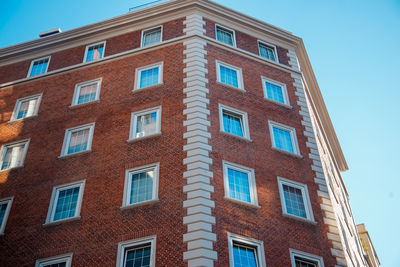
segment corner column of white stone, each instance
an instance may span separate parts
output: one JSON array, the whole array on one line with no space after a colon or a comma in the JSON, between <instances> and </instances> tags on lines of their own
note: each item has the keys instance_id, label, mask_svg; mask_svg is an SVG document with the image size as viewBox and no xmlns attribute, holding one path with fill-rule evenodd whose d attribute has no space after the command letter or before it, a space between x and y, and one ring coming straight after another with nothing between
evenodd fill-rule
<instances>
[{"instance_id":1,"label":"corner column of white stone","mask_svg":"<svg viewBox=\"0 0 400 267\"><path fill-rule=\"evenodd\" d=\"M183 203L183 207L187 210L187 215L183 218L183 222L187 227L187 232L183 235L183 240L187 245L187 249L183 255L184 261L187 261L189 267L201 266L214 266L214 261L217 260L217 253L213 248L216 239L216 235L212 230L212 225L215 224L215 218L212 214L212 209L216 206L210 195L214 192L214 188L210 183L210 179L214 177L210 169L212 162L209 153L213 150L208 141L212 137L207 128L211 125L208 116L211 114L208 108L209 100L206 95L210 92L207 87L208 79L205 77L208 71L206 67L207 61L205 57L207 53L205 49L206 41L198 37L205 33L203 26L205 23L201 15L194 13L186 16L184 32L188 37L193 37L183 42L185 59L184 60L185 67L183 71L186 76L183 81L185 85L184 92L185 96L183 101L186 106L183 112L186 118L183 124L186 128L183 137L187 142L183 149L186 153L186 157L182 163L186 166L186 170L183 175L187 182L182 190L187 194L187 198Z\"/></svg>"},{"instance_id":2,"label":"corner column of white stone","mask_svg":"<svg viewBox=\"0 0 400 267\"><path fill-rule=\"evenodd\" d=\"M310 111L312 111L309 99L305 93L305 91L301 76L297 74L292 73L292 77L295 81L293 85L296 89L295 95L296 94L298 98L297 104L301 107L299 113L303 118L301 123L305 128L304 134L307 138L306 146L310 149L309 157L313 160L312 169L316 175L314 179L315 182L318 186L317 194L321 197L322 203L320 203L320 208L324 211L324 215L323 219L329 230L327 234L328 239L332 242L333 246L331 249L331 254L337 259L337 267L342 266L347 266L339 233L339 231L327 185L320 155L318 150L318 146L312 121ZM297 65L297 57L295 57L296 61ZM288 54L289 56L290 50Z\"/></svg>"}]
</instances>

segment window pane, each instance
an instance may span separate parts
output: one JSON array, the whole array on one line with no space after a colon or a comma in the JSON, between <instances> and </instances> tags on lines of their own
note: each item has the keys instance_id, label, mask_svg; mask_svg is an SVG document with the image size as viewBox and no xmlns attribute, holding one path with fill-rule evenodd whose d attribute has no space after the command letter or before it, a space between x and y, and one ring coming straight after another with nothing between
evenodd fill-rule
<instances>
[{"instance_id":1,"label":"window pane","mask_svg":"<svg viewBox=\"0 0 400 267\"><path fill-rule=\"evenodd\" d=\"M140 81L140 88L142 88L158 84L159 72L159 67L157 67L150 69L141 71L140 76L141 74Z\"/></svg>"},{"instance_id":2,"label":"window pane","mask_svg":"<svg viewBox=\"0 0 400 267\"><path fill-rule=\"evenodd\" d=\"M224 131L230 133L243 137L243 133L242 118L241 116L237 116L234 114L229 113L224 111L223 114L223 123Z\"/></svg>"},{"instance_id":3,"label":"window pane","mask_svg":"<svg viewBox=\"0 0 400 267\"><path fill-rule=\"evenodd\" d=\"M287 151L293 153L293 147L290 132L279 128L273 127L273 131L275 143L276 148Z\"/></svg>"},{"instance_id":4,"label":"window pane","mask_svg":"<svg viewBox=\"0 0 400 267\"><path fill-rule=\"evenodd\" d=\"M156 133L157 129L156 130L157 125L156 120L157 122L157 112L153 112L148 114L137 116L136 138L138 137L147 136Z\"/></svg>"},{"instance_id":5,"label":"window pane","mask_svg":"<svg viewBox=\"0 0 400 267\"><path fill-rule=\"evenodd\" d=\"M0 227L2 224L4 219L5 213L8 205L8 201L7 203L0 204Z\"/></svg>"},{"instance_id":6,"label":"window pane","mask_svg":"<svg viewBox=\"0 0 400 267\"><path fill-rule=\"evenodd\" d=\"M268 83L270 82L265 82L265 85L267 93L267 97L272 100L282 103L284 103L284 99L282 89L280 86L274 84Z\"/></svg>"},{"instance_id":7,"label":"window pane","mask_svg":"<svg viewBox=\"0 0 400 267\"><path fill-rule=\"evenodd\" d=\"M232 86L234 87L238 87L237 71L234 70L220 65L220 78L221 82Z\"/></svg>"},{"instance_id":8,"label":"window pane","mask_svg":"<svg viewBox=\"0 0 400 267\"><path fill-rule=\"evenodd\" d=\"M65 267L66 265L66 263L65 262L61 262L61 263L50 264L48 265L44 265L44 267Z\"/></svg>"},{"instance_id":9,"label":"window pane","mask_svg":"<svg viewBox=\"0 0 400 267\"><path fill-rule=\"evenodd\" d=\"M251 202L250 199L249 183L248 179L248 175L247 173L228 168L228 174L229 190L229 194L231 198L247 202Z\"/></svg>"},{"instance_id":10,"label":"window pane","mask_svg":"<svg viewBox=\"0 0 400 267\"><path fill-rule=\"evenodd\" d=\"M94 60L101 59L103 56L104 44L97 44L99 45L94 45L89 47L87 53L86 58L86 62L92 61Z\"/></svg>"},{"instance_id":11,"label":"window pane","mask_svg":"<svg viewBox=\"0 0 400 267\"><path fill-rule=\"evenodd\" d=\"M29 99L31 100L26 100L21 102L16 118L17 119L19 119L32 116L34 114L36 105L38 99Z\"/></svg>"},{"instance_id":12,"label":"window pane","mask_svg":"<svg viewBox=\"0 0 400 267\"><path fill-rule=\"evenodd\" d=\"M314 262L304 259L296 257L295 256L295 261L296 267L318 267L318 264Z\"/></svg>"},{"instance_id":13,"label":"window pane","mask_svg":"<svg viewBox=\"0 0 400 267\"><path fill-rule=\"evenodd\" d=\"M150 245L147 245L138 247L134 248L126 249L125 254L124 267L149 267L150 265L150 261L151 247Z\"/></svg>"},{"instance_id":14,"label":"window pane","mask_svg":"<svg viewBox=\"0 0 400 267\"><path fill-rule=\"evenodd\" d=\"M260 56L264 57L265 58L269 59L273 61L275 61L275 53L274 48L261 44L259 44Z\"/></svg>"},{"instance_id":15,"label":"window pane","mask_svg":"<svg viewBox=\"0 0 400 267\"><path fill-rule=\"evenodd\" d=\"M76 153L78 152L87 150L88 141L89 135L89 129L85 129L77 131L71 133L70 140L70 141L67 154Z\"/></svg>"},{"instance_id":16,"label":"window pane","mask_svg":"<svg viewBox=\"0 0 400 267\"><path fill-rule=\"evenodd\" d=\"M29 76L31 77L37 75L45 73L46 71L49 59L50 58L48 58L44 59L35 61L34 62L32 66L31 71Z\"/></svg>"},{"instance_id":17,"label":"window pane","mask_svg":"<svg viewBox=\"0 0 400 267\"><path fill-rule=\"evenodd\" d=\"M218 41L222 42L231 46L233 46L233 32L219 27L217 27L216 36Z\"/></svg>"},{"instance_id":18,"label":"window pane","mask_svg":"<svg viewBox=\"0 0 400 267\"><path fill-rule=\"evenodd\" d=\"M90 102L95 100L96 99L96 95L98 84L96 83L92 83L94 84L84 85L82 87L81 85L78 99L77 104L80 104Z\"/></svg>"},{"instance_id":19,"label":"window pane","mask_svg":"<svg viewBox=\"0 0 400 267\"><path fill-rule=\"evenodd\" d=\"M130 199L129 203L132 204L150 200L153 198L152 194L153 190L154 170L150 170L150 171L132 174L131 175L131 192Z\"/></svg>"},{"instance_id":20,"label":"window pane","mask_svg":"<svg viewBox=\"0 0 400 267\"><path fill-rule=\"evenodd\" d=\"M2 170L5 169L14 167L22 165L21 158L22 160L22 155L25 144L22 144L14 146L6 147L5 148L6 151L5 151L1 168Z\"/></svg>"},{"instance_id":21,"label":"window pane","mask_svg":"<svg viewBox=\"0 0 400 267\"><path fill-rule=\"evenodd\" d=\"M256 248L234 243L233 245L233 249L234 267L256 267L258 266L257 259Z\"/></svg>"},{"instance_id":22,"label":"window pane","mask_svg":"<svg viewBox=\"0 0 400 267\"><path fill-rule=\"evenodd\" d=\"M290 214L301 217L306 218L307 218L306 212L304 204L304 198L303 200L302 190L297 188L293 187L283 184L283 189L287 213Z\"/></svg>"},{"instance_id":23,"label":"window pane","mask_svg":"<svg viewBox=\"0 0 400 267\"><path fill-rule=\"evenodd\" d=\"M62 219L73 217L75 216L75 214L79 192L80 187L74 187L76 188L72 188L64 190L60 190L58 196L57 202L54 215L53 221L56 221Z\"/></svg>"},{"instance_id":24,"label":"window pane","mask_svg":"<svg viewBox=\"0 0 400 267\"><path fill-rule=\"evenodd\" d=\"M158 28L144 32L143 37L143 46L147 46L158 43L161 41L161 28Z\"/></svg>"}]
</instances>

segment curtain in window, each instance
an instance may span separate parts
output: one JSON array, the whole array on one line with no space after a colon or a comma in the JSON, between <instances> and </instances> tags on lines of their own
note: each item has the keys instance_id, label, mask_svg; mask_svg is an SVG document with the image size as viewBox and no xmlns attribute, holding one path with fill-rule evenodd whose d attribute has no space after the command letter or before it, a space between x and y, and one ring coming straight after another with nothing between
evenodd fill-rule
<instances>
[{"instance_id":1,"label":"curtain in window","mask_svg":"<svg viewBox=\"0 0 400 267\"><path fill-rule=\"evenodd\" d=\"M83 129L85 130L81 130L74 132L71 133L70 141L68 149L68 154L74 153L87 150L87 147L89 135L89 129Z\"/></svg>"},{"instance_id":2,"label":"curtain in window","mask_svg":"<svg viewBox=\"0 0 400 267\"><path fill-rule=\"evenodd\" d=\"M293 153L293 147L290 132L279 128L273 127L273 131L275 143L276 148L287 151Z\"/></svg>"},{"instance_id":3,"label":"curtain in window","mask_svg":"<svg viewBox=\"0 0 400 267\"><path fill-rule=\"evenodd\" d=\"M265 84L267 92L267 97L272 100L282 103L284 103L284 99L282 89L281 87L267 82L265 82Z\"/></svg>"},{"instance_id":4,"label":"curtain in window","mask_svg":"<svg viewBox=\"0 0 400 267\"><path fill-rule=\"evenodd\" d=\"M260 56L264 57L265 58L269 59L273 61L275 61L275 56L274 49L270 47L260 44L259 46L260 52Z\"/></svg>"},{"instance_id":5,"label":"curtain in window","mask_svg":"<svg viewBox=\"0 0 400 267\"><path fill-rule=\"evenodd\" d=\"M234 267L258 267L256 249L251 247L246 246L239 244L234 243L233 245L233 249Z\"/></svg>"},{"instance_id":6,"label":"curtain in window","mask_svg":"<svg viewBox=\"0 0 400 267\"><path fill-rule=\"evenodd\" d=\"M233 70L223 66L220 66L220 74L221 82L232 86L234 87L238 87L237 71Z\"/></svg>"},{"instance_id":7,"label":"curtain in window","mask_svg":"<svg viewBox=\"0 0 400 267\"><path fill-rule=\"evenodd\" d=\"M30 100L22 101L20 105L20 106L16 119L19 119L32 116L35 110L36 104L38 99L32 99Z\"/></svg>"},{"instance_id":8,"label":"curtain in window","mask_svg":"<svg viewBox=\"0 0 400 267\"><path fill-rule=\"evenodd\" d=\"M80 104L90 102L95 100L96 96L97 88L98 84L96 83L92 83L94 84L85 85L80 87L80 91L79 96L77 103L78 104Z\"/></svg>"},{"instance_id":9,"label":"curtain in window","mask_svg":"<svg viewBox=\"0 0 400 267\"><path fill-rule=\"evenodd\" d=\"M19 145L10 147L7 147L6 150L1 168L1 169L5 169L15 167L20 165L21 163L22 155L24 147L24 144Z\"/></svg>"},{"instance_id":10,"label":"curtain in window","mask_svg":"<svg viewBox=\"0 0 400 267\"><path fill-rule=\"evenodd\" d=\"M217 31L216 32L217 36L217 40L226 44L233 46L233 32L225 30L221 28L217 27Z\"/></svg>"},{"instance_id":11,"label":"curtain in window","mask_svg":"<svg viewBox=\"0 0 400 267\"><path fill-rule=\"evenodd\" d=\"M301 189L300 189L283 184L283 189L286 207L287 213L290 214L301 217L306 218L306 211L305 209L303 197Z\"/></svg>"},{"instance_id":12,"label":"curtain in window","mask_svg":"<svg viewBox=\"0 0 400 267\"><path fill-rule=\"evenodd\" d=\"M76 188L72 188L64 190L60 190L58 196L56 207L54 215L53 221L55 221L67 218L73 217L76 215L75 214L80 187L74 187Z\"/></svg>"},{"instance_id":13,"label":"curtain in window","mask_svg":"<svg viewBox=\"0 0 400 267\"><path fill-rule=\"evenodd\" d=\"M150 135L157 132L156 131L157 123L156 124L157 118L157 112L153 112L148 114L138 116L137 119L136 135L135 138Z\"/></svg>"},{"instance_id":14,"label":"curtain in window","mask_svg":"<svg viewBox=\"0 0 400 267\"><path fill-rule=\"evenodd\" d=\"M243 133L241 117L236 116L227 112L223 112L223 121L224 131L230 133L243 137Z\"/></svg>"},{"instance_id":15,"label":"curtain in window","mask_svg":"<svg viewBox=\"0 0 400 267\"><path fill-rule=\"evenodd\" d=\"M95 45L88 48L86 59L87 62L99 59L101 59L103 55L104 44L97 44L99 45Z\"/></svg>"},{"instance_id":16,"label":"curtain in window","mask_svg":"<svg viewBox=\"0 0 400 267\"><path fill-rule=\"evenodd\" d=\"M159 67L156 67L151 69L141 71L140 83L140 88L142 88L158 84L159 72Z\"/></svg>"},{"instance_id":17,"label":"curtain in window","mask_svg":"<svg viewBox=\"0 0 400 267\"><path fill-rule=\"evenodd\" d=\"M243 172L228 168L228 175L229 189L229 193L231 198L247 202L251 202L250 197L250 191L249 187L248 174Z\"/></svg>"},{"instance_id":18,"label":"curtain in window","mask_svg":"<svg viewBox=\"0 0 400 267\"><path fill-rule=\"evenodd\" d=\"M161 29L159 28L155 28L157 29L150 30L145 32L143 36L143 46L147 46L158 43L161 41Z\"/></svg>"},{"instance_id":19,"label":"curtain in window","mask_svg":"<svg viewBox=\"0 0 400 267\"><path fill-rule=\"evenodd\" d=\"M30 77L41 74L45 73L46 71L49 59L47 57L46 59L38 60L34 62L32 68L31 67Z\"/></svg>"},{"instance_id":20,"label":"curtain in window","mask_svg":"<svg viewBox=\"0 0 400 267\"><path fill-rule=\"evenodd\" d=\"M131 187L130 204L132 204L150 200L154 197L152 196L153 190L153 188L154 170L150 170L152 171L143 172L139 173L131 174Z\"/></svg>"}]
</instances>

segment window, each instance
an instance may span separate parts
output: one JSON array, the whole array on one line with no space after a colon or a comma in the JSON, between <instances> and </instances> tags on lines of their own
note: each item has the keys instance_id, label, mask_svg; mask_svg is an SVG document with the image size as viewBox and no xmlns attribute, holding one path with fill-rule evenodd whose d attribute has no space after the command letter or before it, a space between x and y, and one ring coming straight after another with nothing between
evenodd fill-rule
<instances>
[{"instance_id":1,"label":"window","mask_svg":"<svg viewBox=\"0 0 400 267\"><path fill-rule=\"evenodd\" d=\"M236 46L235 41L235 33L234 31L218 25L216 25L216 40L231 46Z\"/></svg>"},{"instance_id":2,"label":"window","mask_svg":"<svg viewBox=\"0 0 400 267\"><path fill-rule=\"evenodd\" d=\"M49 223L68 219L73 218L79 218L85 182L85 180L80 181L67 184L60 185L53 188L52 194L47 217L46 223Z\"/></svg>"},{"instance_id":3,"label":"window","mask_svg":"<svg viewBox=\"0 0 400 267\"><path fill-rule=\"evenodd\" d=\"M23 98L17 100L11 119L11 121L30 117L35 116L37 115L42 95L43 94L39 94L37 95L31 96Z\"/></svg>"},{"instance_id":4,"label":"window","mask_svg":"<svg viewBox=\"0 0 400 267\"><path fill-rule=\"evenodd\" d=\"M22 167L24 162L29 143L29 139L24 139L26 140L21 140L19 141L6 144L3 145L1 151L1 170L11 169L13 168Z\"/></svg>"},{"instance_id":5,"label":"window","mask_svg":"<svg viewBox=\"0 0 400 267\"><path fill-rule=\"evenodd\" d=\"M241 69L219 61L216 61L217 77L217 81L224 84L243 90L243 86L242 71Z\"/></svg>"},{"instance_id":6,"label":"window","mask_svg":"<svg viewBox=\"0 0 400 267\"><path fill-rule=\"evenodd\" d=\"M159 43L162 41L162 26L159 26L157 27L145 30L142 31L142 35L141 46L144 47Z\"/></svg>"},{"instance_id":7,"label":"window","mask_svg":"<svg viewBox=\"0 0 400 267\"><path fill-rule=\"evenodd\" d=\"M102 78L99 79L97 79L78 84L75 87L74 95L73 97L72 106L77 105L83 104L99 100L99 97Z\"/></svg>"},{"instance_id":8,"label":"window","mask_svg":"<svg viewBox=\"0 0 400 267\"><path fill-rule=\"evenodd\" d=\"M10 197L6 198L0 199L0 235L3 235L5 230L5 228L10 211L13 199L13 197Z\"/></svg>"},{"instance_id":9,"label":"window","mask_svg":"<svg viewBox=\"0 0 400 267\"><path fill-rule=\"evenodd\" d=\"M83 62L88 62L96 60L102 59L104 55L105 45L106 44L105 41L103 42L94 44L86 46L86 48Z\"/></svg>"},{"instance_id":10,"label":"window","mask_svg":"<svg viewBox=\"0 0 400 267\"><path fill-rule=\"evenodd\" d=\"M35 267L69 267L71 266L72 258L73 253L69 253L69 254L58 255L58 256L42 259L36 261Z\"/></svg>"},{"instance_id":11,"label":"window","mask_svg":"<svg viewBox=\"0 0 400 267\"><path fill-rule=\"evenodd\" d=\"M121 242L118 245L117 263L116 266L119 267L155 267L155 262L156 240L156 236L149 236L151 237L140 238L138 239Z\"/></svg>"},{"instance_id":12,"label":"window","mask_svg":"<svg viewBox=\"0 0 400 267\"><path fill-rule=\"evenodd\" d=\"M276 47L272 45L267 44L260 42L258 42L259 52L260 56L264 58L268 59L272 61L277 61L277 54Z\"/></svg>"},{"instance_id":13,"label":"window","mask_svg":"<svg viewBox=\"0 0 400 267\"><path fill-rule=\"evenodd\" d=\"M307 185L289 180L284 178L278 177L278 183L283 213L289 215L307 220L314 221L311 205L308 192Z\"/></svg>"},{"instance_id":14,"label":"window","mask_svg":"<svg viewBox=\"0 0 400 267\"><path fill-rule=\"evenodd\" d=\"M50 59L50 56L49 56L47 57L46 57L34 60L31 63L30 68L28 72L28 77L31 77L42 74L47 72L48 67Z\"/></svg>"},{"instance_id":15,"label":"window","mask_svg":"<svg viewBox=\"0 0 400 267\"><path fill-rule=\"evenodd\" d=\"M237 235L236 234L228 233L228 237L229 257L231 267L264 267L266 266L265 262L265 258L263 242L261 241L246 237Z\"/></svg>"},{"instance_id":16,"label":"window","mask_svg":"<svg viewBox=\"0 0 400 267\"><path fill-rule=\"evenodd\" d=\"M146 137L162 133L161 132L161 106L153 108L144 110L137 112L132 113L131 117L130 140Z\"/></svg>"},{"instance_id":17,"label":"window","mask_svg":"<svg viewBox=\"0 0 400 267\"><path fill-rule=\"evenodd\" d=\"M265 98L285 105L289 105L289 99L288 97L286 85L282 83L274 81L270 79L263 77L262 76L262 81L264 93Z\"/></svg>"},{"instance_id":18,"label":"window","mask_svg":"<svg viewBox=\"0 0 400 267\"><path fill-rule=\"evenodd\" d=\"M273 148L275 148L279 150L299 155L299 150L297 142L296 133L294 128L281 124L275 122L269 121L269 125Z\"/></svg>"},{"instance_id":19,"label":"window","mask_svg":"<svg viewBox=\"0 0 400 267\"><path fill-rule=\"evenodd\" d=\"M219 104L219 109L220 127L221 131L234 135L245 138L250 139L249 129L248 124L248 118L247 113L236 109Z\"/></svg>"},{"instance_id":20,"label":"window","mask_svg":"<svg viewBox=\"0 0 400 267\"><path fill-rule=\"evenodd\" d=\"M72 128L66 130L61 155L62 156L68 155L91 150L91 146L94 129L95 123L88 124Z\"/></svg>"},{"instance_id":21,"label":"window","mask_svg":"<svg viewBox=\"0 0 400 267\"><path fill-rule=\"evenodd\" d=\"M292 267L324 267L324 263L322 257L296 250L292 249L290 249L290 254L292 265Z\"/></svg>"},{"instance_id":22,"label":"window","mask_svg":"<svg viewBox=\"0 0 400 267\"><path fill-rule=\"evenodd\" d=\"M255 181L254 170L240 165L224 161L223 162L224 181L225 193L225 197L236 200L242 202L251 204L257 206L258 206L256 185Z\"/></svg>"},{"instance_id":23,"label":"window","mask_svg":"<svg viewBox=\"0 0 400 267\"><path fill-rule=\"evenodd\" d=\"M163 68L163 64L162 62L160 63L152 64L152 65L139 68L136 69L135 74L135 90L160 84L162 84L163 74L162 76Z\"/></svg>"},{"instance_id":24,"label":"window","mask_svg":"<svg viewBox=\"0 0 400 267\"><path fill-rule=\"evenodd\" d=\"M159 163L143 166L137 168L126 170L125 182L123 202L123 207L128 206L135 205L154 200L158 200L158 185L159 167Z\"/></svg>"}]
</instances>

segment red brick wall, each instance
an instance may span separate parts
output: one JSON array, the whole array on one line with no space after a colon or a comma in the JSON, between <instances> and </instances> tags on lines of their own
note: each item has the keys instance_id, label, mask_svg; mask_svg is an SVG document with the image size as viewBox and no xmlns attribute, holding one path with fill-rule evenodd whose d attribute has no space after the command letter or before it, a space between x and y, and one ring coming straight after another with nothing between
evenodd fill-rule
<instances>
[{"instance_id":1,"label":"red brick wall","mask_svg":"<svg viewBox=\"0 0 400 267\"><path fill-rule=\"evenodd\" d=\"M0 68L0 84L20 79L27 77L29 68L32 61L28 60L21 62L15 63L1 67Z\"/></svg>"},{"instance_id":2,"label":"red brick wall","mask_svg":"<svg viewBox=\"0 0 400 267\"><path fill-rule=\"evenodd\" d=\"M181 266L184 247L182 237L185 230L182 223L184 212L182 206L183 196L183 156L183 93L183 46L179 44L147 53L35 81L0 91L1 106L0 144L25 138L31 138L23 168L0 173L0 197L15 196L4 236L0 236L0 266L33 266L36 259L73 252L73 266L115 266L118 242L151 235L157 235L157 249L156 260L157 266ZM159 196L160 202L126 210L121 210L126 169L160 161ZM54 186L86 178L80 220L44 227L51 194ZM162 104L161 136L155 137L132 143L128 143L131 112L140 110ZM92 152L59 159L65 128L96 122L92 146ZM164 84L132 94L135 68L160 61L164 61ZM75 84L99 77L103 78L100 96L100 102L70 109ZM41 92L43 97L37 117L8 124L16 99Z\"/></svg>"},{"instance_id":3,"label":"red brick wall","mask_svg":"<svg viewBox=\"0 0 400 267\"><path fill-rule=\"evenodd\" d=\"M48 68L48 72L66 67L82 63L84 57L86 46L78 46L80 47L75 47L67 50L63 50L55 53L51 55L50 63Z\"/></svg>"},{"instance_id":4,"label":"red brick wall","mask_svg":"<svg viewBox=\"0 0 400 267\"><path fill-rule=\"evenodd\" d=\"M208 44L207 53L210 96L211 144L213 149L212 153L214 178L212 181L215 187L214 195L216 206L213 212L216 219L216 226L217 240L216 249L219 253L216 266L228 266L229 256L227 245L227 232L233 233L264 241L266 260L267 266L290 266L289 247L322 256L326 266L334 266L335 260L330 253L330 244L326 237L327 228L323 222L316 185L313 179L315 175L311 168L312 163L308 156L308 150L306 146L306 137L302 134L305 130L301 123L301 118L299 114L299 107L296 103L295 89L290 74L212 46ZM235 203L224 198L224 185L222 159L254 169L258 196L259 209ZM313 212L317 225L282 216L282 211L277 180L277 175L306 184L310 193ZM242 110L248 113L251 142L245 141L220 133L218 111L218 103ZM299 145L300 151L304 158L300 159L271 149L271 140L268 125L268 120L276 121L295 128ZM245 93L216 83L215 59L240 67L243 71ZM261 75L287 84L289 99L293 109L289 109L270 102L264 99L261 79Z\"/></svg>"}]
</instances>

